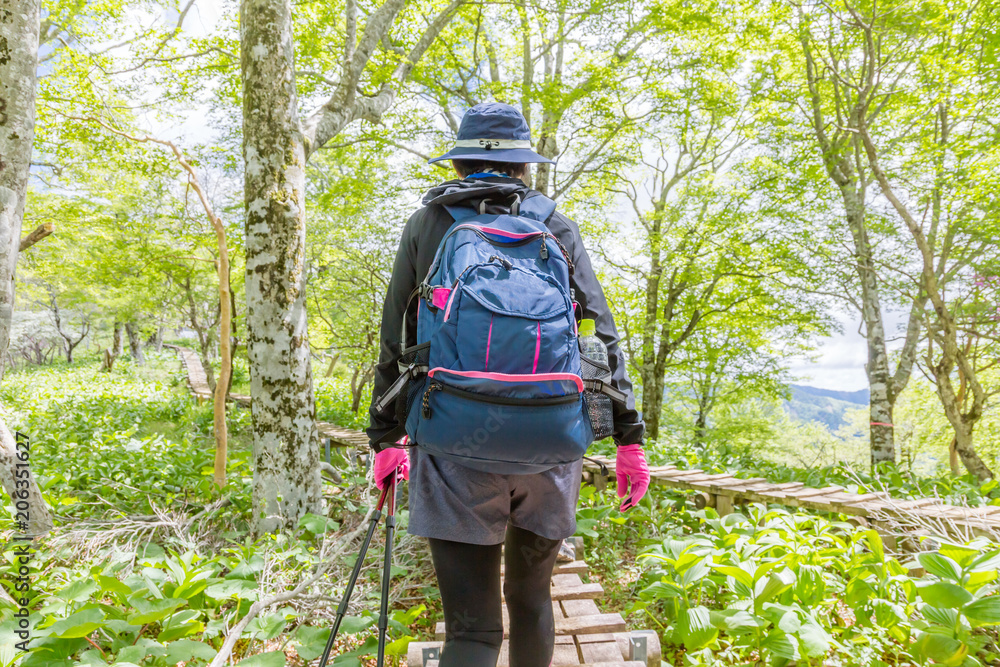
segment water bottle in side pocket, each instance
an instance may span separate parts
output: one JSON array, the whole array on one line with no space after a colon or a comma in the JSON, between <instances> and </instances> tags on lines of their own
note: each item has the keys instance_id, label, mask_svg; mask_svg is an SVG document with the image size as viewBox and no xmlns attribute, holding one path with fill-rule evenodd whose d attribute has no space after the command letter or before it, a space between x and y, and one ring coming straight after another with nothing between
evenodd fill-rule
<instances>
[{"instance_id":1,"label":"water bottle in side pocket","mask_svg":"<svg viewBox=\"0 0 1000 667\"><path fill-rule=\"evenodd\" d=\"M591 319L583 319L580 324L578 338L581 357L582 376L584 380L600 380L610 383L611 371L608 362L607 346L597 337L595 321ZM611 397L596 391L586 390L584 397L596 441L613 435L613 415Z\"/></svg>"}]
</instances>

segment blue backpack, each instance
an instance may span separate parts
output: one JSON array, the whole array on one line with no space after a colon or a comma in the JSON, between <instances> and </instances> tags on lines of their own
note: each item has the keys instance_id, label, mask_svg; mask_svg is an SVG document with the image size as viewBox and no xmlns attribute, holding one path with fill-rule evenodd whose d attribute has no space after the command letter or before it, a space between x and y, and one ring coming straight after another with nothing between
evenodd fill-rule
<instances>
[{"instance_id":1,"label":"blue backpack","mask_svg":"<svg viewBox=\"0 0 1000 667\"><path fill-rule=\"evenodd\" d=\"M539 195L513 205L509 214L491 214L460 206L445 206L455 220L442 240L426 277L410 297L418 299L416 344L407 348L404 321L399 379L378 402L379 409L397 398L397 414L412 442L432 454L489 472L524 474L579 460L595 437L584 396L586 385L583 378L570 280L573 265L566 250L543 223L555 209L554 201ZM597 387L598 392L615 393L610 387Z\"/></svg>"}]
</instances>

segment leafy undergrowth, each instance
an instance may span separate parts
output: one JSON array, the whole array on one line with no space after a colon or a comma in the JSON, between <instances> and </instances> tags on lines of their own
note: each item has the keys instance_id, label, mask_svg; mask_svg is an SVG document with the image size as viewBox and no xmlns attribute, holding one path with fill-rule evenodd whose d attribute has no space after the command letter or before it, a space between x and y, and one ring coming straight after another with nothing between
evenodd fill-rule
<instances>
[{"instance_id":1,"label":"leafy undergrowth","mask_svg":"<svg viewBox=\"0 0 1000 667\"><path fill-rule=\"evenodd\" d=\"M241 631L231 661L245 667L302 666L319 655L356 554L371 500L364 475L340 461L344 482L325 486L328 516L307 515L296 529L252 540L247 534L252 495L249 444L249 410L230 409L231 442L228 484L221 492L212 484L211 406L190 400L172 354L153 355L143 368L121 359L113 374L98 373L96 360L11 373L0 394L9 424L32 437L32 465L56 518L56 531L41 540L31 565L31 591L18 591L9 501L4 505L4 591L0 601L0 665L12 664L18 621L15 599L27 595L34 640L22 667L206 665L254 601L292 589L321 563L331 564L326 576L302 595L268 608ZM579 533L585 536L592 575L606 587L605 608L624 612L632 627L658 630L668 665L946 665L953 667L999 664L996 630L1000 621L997 574L1000 552L995 544L928 541L916 556L887 555L877 534L811 513L752 506L720 520L712 510L694 512L684 496L656 488L628 515L619 514L614 491L584 487L578 516ZM920 479L888 469L873 477L845 468L804 471L756 460L750 455L650 445L650 461L822 486L836 482L852 489L886 488L899 497L934 494L971 504L998 503L996 489L946 477ZM407 511L401 511L392 587L391 664L399 665L410 637L430 637L441 609L424 544L405 534ZM337 665L372 665L382 545L376 536L337 647ZM321 417L343 423L350 411L338 377L317 385Z\"/></svg>"},{"instance_id":2,"label":"leafy undergrowth","mask_svg":"<svg viewBox=\"0 0 1000 667\"><path fill-rule=\"evenodd\" d=\"M249 410L229 409L230 445L227 486L219 491L212 482L213 441L211 405L198 405L189 397L173 354L152 354L144 367L120 359L113 374L99 373L96 360L31 369L7 375L0 398L8 425L31 438L31 464L56 523L55 531L35 543L29 592L16 590L18 567L10 500L5 498L0 533L6 543L0 579L7 595L0 596L0 665L15 664L19 598L25 595L30 612L31 651L17 663L24 667L205 665L215 656L229 632L255 601L290 589L311 575L320 563L330 563L326 575L300 596L268 608L241 631L233 653L233 664L255 667L307 664L323 651L337 605L357 553L369 506L368 479L344 463L344 482L325 486L328 516L306 515L295 530L253 540L247 533L252 498ZM437 605L423 546L405 534L407 513L402 511L394 556L392 621L389 628L391 664L398 665L412 635L433 632L426 604ZM371 665L377 634L378 585L383 548L379 530L371 548L335 651L337 665Z\"/></svg>"},{"instance_id":3,"label":"leafy undergrowth","mask_svg":"<svg viewBox=\"0 0 1000 667\"><path fill-rule=\"evenodd\" d=\"M983 538L961 544L940 538L925 540L919 553L902 556L888 554L878 533L814 514L755 504L720 519L714 510L697 511L657 490L624 518L617 510L613 491L598 492L585 487L577 521L585 538L592 576L605 585L605 609L624 612L631 627L656 629L664 648L664 660L673 665L825 665L851 667L910 665L984 666L1000 664L997 631L1000 621L997 569L1000 564L1000 546Z\"/></svg>"}]
</instances>

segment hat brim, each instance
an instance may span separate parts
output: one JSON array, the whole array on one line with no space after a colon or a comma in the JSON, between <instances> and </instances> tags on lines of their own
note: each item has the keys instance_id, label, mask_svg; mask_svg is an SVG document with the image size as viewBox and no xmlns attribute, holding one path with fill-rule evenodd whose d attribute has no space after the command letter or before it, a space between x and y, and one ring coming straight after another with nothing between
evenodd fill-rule
<instances>
[{"instance_id":1,"label":"hat brim","mask_svg":"<svg viewBox=\"0 0 1000 667\"><path fill-rule=\"evenodd\" d=\"M458 159L477 160L496 162L523 163L547 163L554 164L554 162L527 148L503 149L487 149L475 147L456 147L442 155L428 160L428 164L444 160Z\"/></svg>"}]
</instances>

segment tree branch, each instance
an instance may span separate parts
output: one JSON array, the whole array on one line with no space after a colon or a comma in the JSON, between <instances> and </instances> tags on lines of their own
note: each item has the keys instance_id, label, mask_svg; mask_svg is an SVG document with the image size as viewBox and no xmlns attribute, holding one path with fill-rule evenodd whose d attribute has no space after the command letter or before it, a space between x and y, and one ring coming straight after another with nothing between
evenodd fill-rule
<instances>
[{"instance_id":1,"label":"tree branch","mask_svg":"<svg viewBox=\"0 0 1000 667\"><path fill-rule=\"evenodd\" d=\"M40 225L27 235L19 240L19 252L22 252L54 232L54 222L47 222Z\"/></svg>"}]
</instances>

